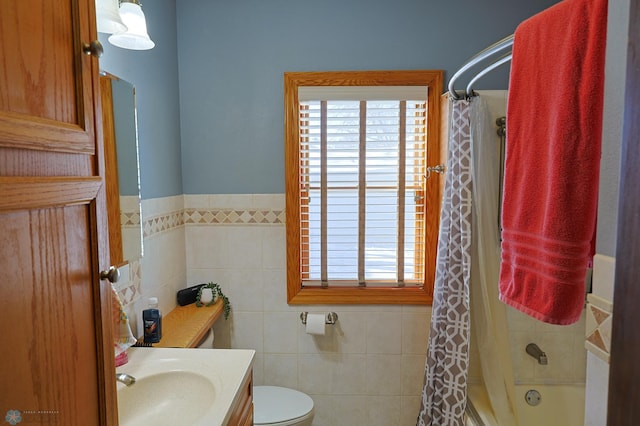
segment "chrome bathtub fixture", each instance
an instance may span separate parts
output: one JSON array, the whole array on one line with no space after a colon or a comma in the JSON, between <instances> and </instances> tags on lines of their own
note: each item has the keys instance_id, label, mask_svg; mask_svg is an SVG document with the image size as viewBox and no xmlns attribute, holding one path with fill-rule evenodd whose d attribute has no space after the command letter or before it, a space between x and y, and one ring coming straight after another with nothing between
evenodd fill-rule
<instances>
[{"instance_id":1,"label":"chrome bathtub fixture","mask_svg":"<svg viewBox=\"0 0 640 426\"><path fill-rule=\"evenodd\" d=\"M120 373L116 373L116 379L117 381L122 383L127 386L130 386L134 384L136 380L135 377L132 376L128 374Z\"/></svg>"},{"instance_id":2,"label":"chrome bathtub fixture","mask_svg":"<svg viewBox=\"0 0 640 426\"><path fill-rule=\"evenodd\" d=\"M469 97L474 95L473 88L473 84L480 78L489 72L498 67L509 62L511 59L510 51L513 44L514 36L513 34L497 42L478 53L466 62L451 78L448 84L449 94L454 100L458 100L464 97ZM465 73L476 65L492 57L497 54L503 54L496 61L487 66L478 73L471 80L463 94L456 92L455 87L455 81Z\"/></svg>"},{"instance_id":3,"label":"chrome bathtub fixture","mask_svg":"<svg viewBox=\"0 0 640 426\"><path fill-rule=\"evenodd\" d=\"M537 390L533 389L528 391L527 391L525 395L525 400L529 406L536 406L540 404L541 400L541 395Z\"/></svg>"},{"instance_id":4,"label":"chrome bathtub fixture","mask_svg":"<svg viewBox=\"0 0 640 426\"><path fill-rule=\"evenodd\" d=\"M526 346L526 352L531 356L537 360L540 365L547 365L548 361L547 357L545 352L540 349L535 343L531 343Z\"/></svg>"}]
</instances>

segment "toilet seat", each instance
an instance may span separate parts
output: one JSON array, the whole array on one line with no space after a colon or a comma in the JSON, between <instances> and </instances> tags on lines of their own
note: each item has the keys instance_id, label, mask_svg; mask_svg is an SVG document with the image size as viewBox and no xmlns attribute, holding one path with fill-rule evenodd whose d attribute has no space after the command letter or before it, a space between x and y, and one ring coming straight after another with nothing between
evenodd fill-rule
<instances>
[{"instance_id":1,"label":"toilet seat","mask_svg":"<svg viewBox=\"0 0 640 426\"><path fill-rule=\"evenodd\" d=\"M312 414L314 405L313 400L307 395L293 389L275 386L254 386L253 390L254 416L254 425L280 425L295 424L299 421Z\"/></svg>"}]
</instances>

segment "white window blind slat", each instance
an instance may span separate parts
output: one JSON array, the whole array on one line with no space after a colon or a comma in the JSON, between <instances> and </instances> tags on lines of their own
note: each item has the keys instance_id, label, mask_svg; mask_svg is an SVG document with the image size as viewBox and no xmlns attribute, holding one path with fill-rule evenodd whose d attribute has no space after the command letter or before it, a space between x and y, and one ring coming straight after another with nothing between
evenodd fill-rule
<instances>
[{"instance_id":1,"label":"white window blind slat","mask_svg":"<svg viewBox=\"0 0 640 426\"><path fill-rule=\"evenodd\" d=\"M422 99L426 101L428 86L411 85L413 86L298 86L298 96L299 102L327 100L335 101L340 100L377 100Z\"/></svg>"},{"instance_id":2,"label":"white window blind slat","mask_svg":"<svg viewBox=\"0 0 640 426\"><path fill-rule=\"evenodd\" d=\"M306 244L302 244L301 256L304 264L303 285L378 286L402 286L408 284L422 285L422 269L414 263L424 255L423 238L416 234L423 231L420 206L424 198L416 195L423 190L426 152L426 87L419 91L422 97L403 98L386 91L387 100L363 95L361 99L351 100L342 92L337 100L327 95L322 99L309 99L309 93L299 88L300 110L301 205L305 207L300 222Z\"/></svg>"},{"instance_id":3,"label":"white window blind slat","mask_svg":"<svg viewBox=\"0 0 640 426\"><path fill-rule=\"evenodd\" d=\"M365 266L367 246L366 235L367 223L368 225L366 196L367 190L367 163L368 157L367 142L367 118L368 110L366 101L360 101L359 118L359 132L360 136L359 141L358 189L358 282L359 286L366 286L366 281Z\"/></svg>"},{"instance_id":4,"label":"white window blind slat","mask_svg":"<svg viewBox=\"0 0 640 426\"><path fill-rule=\"evenodd\" d=\"M321 247L320 256L321 260L320 264L321 268L321 284L323 287L328 285L329 270L328 247L328 172L326 165L328 161L328 132L327 109L327 102L322 100L321 104L320 125L320 131L321 135L320 142L320 199L321 203L320 214L320 235Z\"/></svg>"}]
</instances>

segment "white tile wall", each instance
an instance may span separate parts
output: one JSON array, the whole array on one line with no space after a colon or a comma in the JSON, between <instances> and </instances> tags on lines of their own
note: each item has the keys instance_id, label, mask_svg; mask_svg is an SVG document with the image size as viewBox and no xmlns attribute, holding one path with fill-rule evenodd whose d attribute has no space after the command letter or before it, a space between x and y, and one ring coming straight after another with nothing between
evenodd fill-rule
<instances>
[{"instance_id":1,"label":"white tile wall","mask_svg":"<svg viewBox=\"0 0 640 426\"><path fill-rule=\"evenodd\" d=\"M594 257L593 278L593 294L605 300L613 301L615 269L615 258L597 253Z\"/></svg>"},{"instance_id":2,"label":"white tile wall","mask_svg":"<svg viewBox=\"0 0 640 426\"><path fill-rule=\"evenodd\" d=\"M147 307L147 298L152 297L158 297L159 308L166 313L176 306L176 294L179 289L184 287L184 279L186 275L184 227L178 226L144 237L144 256L136 266L141 266L140 274L143 278L134 297L125 304L125 309L131 321L134 334L139 337L143 334L140 324L141 311ZM157 217L170 214L183 209L183 201L182 196L157 199L142 200L143 223Z\"/></svg>"},{"instance_id":3,"label":"white tile wall","mask_svg":"<svg viewBox=\"0 0 640 426\"><path fill-rule=\"evenodd\" d=\"M507 314L511 353L516 383L521 384L538 383L542 384L561 383L584 383L586 376L586 351L584 347L585 317L584 311L579 322L569 326L562 326L547 324L532 318L507 305ZM525 349L528 343L535 343L548 355L548 365L540 365L536 360L526 353Z\"/></svg>"},{"instance_id":4,"label":"white tile wall","mask_svg":"<svg viewBox=\"0 0 640 426\"><path fill-rule=\"evenodd\" d=\"M428 306L289 306L286 302L285 241L285 225L279 222L255 224L240 221L233 223L188 223L162 230L146 237L144 243L142 296L134 304L134 310L141 310L148 296L160 297L161 309L168 311L175 306L175 294L179 288L211 281L219 283L233 305L230 319L218 321L214 327L215 339L214 348L255 348L254 380L256 385L265 384L285 386L301 390L311 395L316 407L315 425L414 425L419 410L431 310ZM584 381L586 357L584 347L584 321L569 327L545 325L509 308L509 324L512 354L518 382ZM284 210L284 196L279 195L190 195L143 201L143 221L189 209L212 210ZM337 325L329 326L326 336L307 335L299 317L302 310L310 312L338 312L339 318ZM549 355L549 366L540 366L523 351L529 341L537 342Z\"/></svg>"},{"instance_id":5,"label":"white tile wall","mask_svg":"<svg viewBox=\"0 0 640 426\"><path fill-rule=\"evenodd\" d=\"M587 365L588 367L588 382L585 391L585 426L599 426L606 425L608 394L609 370L609 364L597 357L592 353L588 353Z\"/></svg>"},{"instance_id":6,"label":"white tile wall","mask_svg":"<svg viewBox=\"0 0 640 426\"><path fill-rule=\"evenodd\" d=\"M430 315L430 306L288 306L286 300L285 224L281 223L259 224L185 224L186 276L188 285L210 281L218 282L232 303L232 314L229 321L219 321L214 328L216 347L251 348L257 351L254 376L255 384L281 385L301 390L312 396L316 407L315 425L414 425L419 407L423 376ZM220 195L184 196L184 209L271 210L284 211L284 195ZM339 319L336 325L327 327L327 334L323 336L307 335L299 317L301 311L338 313Z\"/></svg>"}]
</instances>

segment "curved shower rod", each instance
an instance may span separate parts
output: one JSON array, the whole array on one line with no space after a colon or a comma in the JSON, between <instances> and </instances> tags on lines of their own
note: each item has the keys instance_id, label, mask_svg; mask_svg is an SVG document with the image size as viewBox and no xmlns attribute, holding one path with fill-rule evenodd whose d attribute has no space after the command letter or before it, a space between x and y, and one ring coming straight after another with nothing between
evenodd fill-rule
<instances>
[{"instance_id":1,"label":"curved shower rod","mask_svg":"<svg viewBox=\"0 0 640 426\"><path fill-rule=\"evenodd\" d=\"M512 34L486 48L471 58L455 73L449 81L448 89L453 99L458 100L462 98L462 96L456 92L454 86L457 79L463 74L471 68L486 59L509 48L513 45L513 34ZM468 85L465 93L469 96L473 94L472 86L478 79L499 66L504 64L511 60L511 54L504 55L497 61L486 67L475 76Z\"/></svg>"},{"instance_id":2,"label":"curved shower rod","mask_svg":"<svg viewBox=\"0 0 640 426\"><path fill-rule=\"evenodd\" d=\"M482 77L498 67L511 61L512 57L511 53L503 56L495 62L481 70L468 84L466 90L466 96L473 96L474 92L473 91L473 85Z\"/></svg>"}]
</instances>

